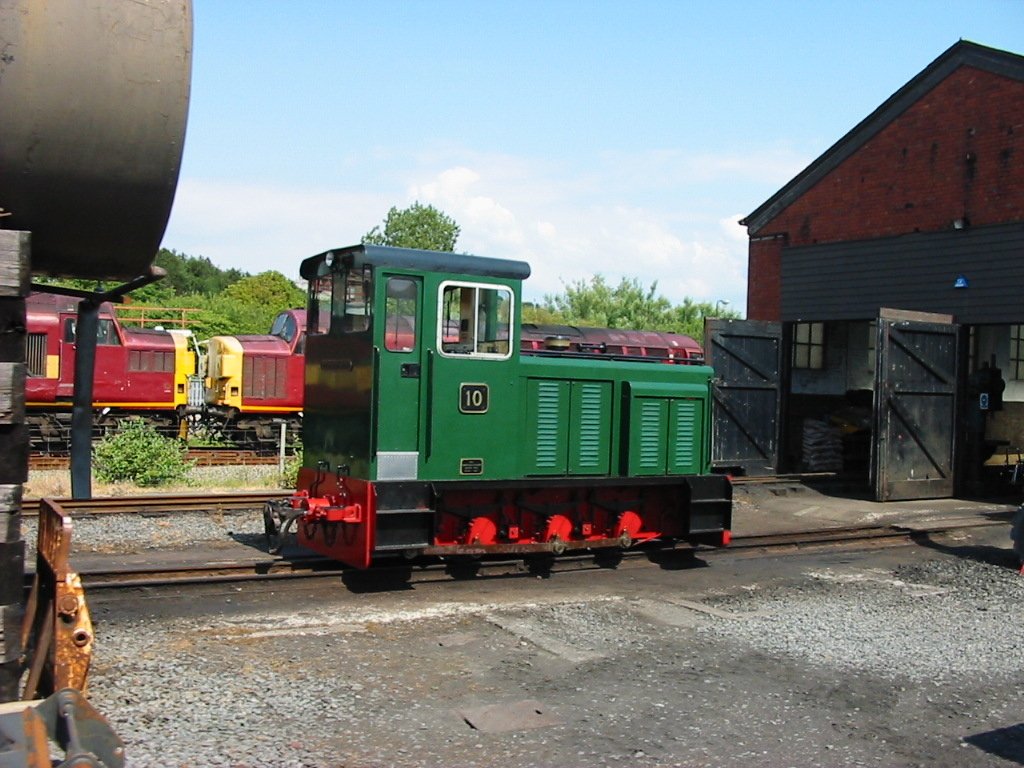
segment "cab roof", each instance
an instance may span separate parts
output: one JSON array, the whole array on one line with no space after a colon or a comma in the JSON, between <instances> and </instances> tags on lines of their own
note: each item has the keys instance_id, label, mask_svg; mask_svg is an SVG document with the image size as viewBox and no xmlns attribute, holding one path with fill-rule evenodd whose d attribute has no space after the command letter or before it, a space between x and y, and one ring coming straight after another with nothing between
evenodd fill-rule
<instances>
[{"instance_id":1,"label":"cab roof","mask_svg":"<svg viewBox=\"0 0 1024 768\"><path fill-rule=\"evenodd\" d=\"M524 280L531 272L529 263L513 260L496 259L465 254L362 244L328 250L306 259L301 263L300 274L304 279L309 280L316 278L318 265L330 254L339 261L349 260L354 264L365 264L410 269L425 272L439 272Z\"/></svg>"}]
</instances>

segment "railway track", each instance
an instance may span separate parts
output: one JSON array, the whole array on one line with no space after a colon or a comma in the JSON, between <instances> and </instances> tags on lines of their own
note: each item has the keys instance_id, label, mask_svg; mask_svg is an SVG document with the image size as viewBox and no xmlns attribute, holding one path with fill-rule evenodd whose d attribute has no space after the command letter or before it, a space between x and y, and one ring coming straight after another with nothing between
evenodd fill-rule
<instances>
[{"instance_id":1,"label":"railway track","mask_svg":"<svg viewBox=\"0 0 1024 768\"><path fill-rule=\"evenodd\" d=\"M187 460L195 462L196 466L202 467L209 466L242 466L275 465L279 462L279 456L266 454L250 450L226 449L190 449L187 453ZM31 453L29 459L29 469L37 471L50 470L65 470L70 468L70 456L39 453Z\"/></svg>"},{"instance_id":2,"label":"railway track","mask_svg":"<svg viewBox=\"0 0 1024 768\"><path fill-rule=\"evenodd\" d=\"M266 501L291 495L290 491L262 490L264 491L209 494L166 494L141 496L107 497L88 499L58 499L57 501L64 510L75 517L121 514L162 514L205 512L214 513L233 510L260 509ZM38 517L40 500L30 498L22 501L22 515L26 517Z\"/></svg>"},{"instance_id":3,"label":"railway track","mask_svg":"<svg viewBox=\"0 0 1024 768\"><path fill-rule=\"evenodd\" d=\"M110 566L83 570L81 574L86 590L181 586L216 582L248 582L283 579L339 577L354 586L384 588L389 584L423 584L459 578L492 578L529 575L544 576L564 572L613 567L625 569L648 566L652 561L668 567L686 568L688 561L750 556L791 551L841 547L856 549L907 545L940 534L1005 525L1004 521L973 518L947 520L911 528L896 525L834 528L736 537L728 548L657 550L636 549L621 553L621 559L596 559L593 553L549 559L519 560L419 560L379 566L366 571L356 571L316 555L297 554L275 557L263 554L243 558L214 556L205 562L176 563L165 558L119 565L113 559Z\"/></svg>"},{"instance_id":4,"label":"railway track","mask_svg":"<svg viewBox=\"0 0 1024 768\"><path fill-rule=\"evenodd\" d=\"M291 490L262 490L230 493L162 494L116 497L99 497L85 500L57 499L62 508L77 516L115 514L172 514L176 512L213 512L261 507L268 500L290 496ZM773 484L784 485L806 477L793 475L768 478L736 478L732 481L737 485L760 485ZM28 518L38 515L39 499L27 498L22 501L22 514Z\"/></svg>"}]
</instances>

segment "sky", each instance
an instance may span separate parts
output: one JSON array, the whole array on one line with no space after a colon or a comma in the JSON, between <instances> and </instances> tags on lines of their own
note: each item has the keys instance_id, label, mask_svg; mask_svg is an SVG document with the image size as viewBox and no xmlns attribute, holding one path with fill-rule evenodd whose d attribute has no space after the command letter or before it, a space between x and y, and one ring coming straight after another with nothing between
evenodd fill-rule
<instances>
[{"instance_id":1,"label":"sky","mask_svg":"<svg viewBox=\"0 0 1024 768\"><path fill-rule=\"evenodd\" d=\"M457 251L531 263L523 297L536 301L598 273L611 282L634 277L677 304L687 297L745 311L747 238L740 221L960 38L1024 55L1024 0L777 0L769 1L561 0L404 0L193 0L194 40L191 101L178 189L162 246L253 274L272 269L297 279L300 260L333 247L354 245L394 207L420 202L437 207L460 224Z\"/></svg>"}]
</instances>

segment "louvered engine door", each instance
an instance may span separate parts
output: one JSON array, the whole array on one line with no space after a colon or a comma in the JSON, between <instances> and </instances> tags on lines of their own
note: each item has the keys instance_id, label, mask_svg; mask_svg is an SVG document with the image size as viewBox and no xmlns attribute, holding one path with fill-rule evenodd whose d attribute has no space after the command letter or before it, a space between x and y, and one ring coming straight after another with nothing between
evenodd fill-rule
<instances>
[{"instance_id":1,"label":"louvered engine door","mask_svg":"<svg viewBox=\"0 0 1024 768\"><path fill-rule=\"evenodd\" d=\"M607 415L611 409L612 386L610 382L543 379L530 379L527 388L528 396L527 429L533 444L533 457L526 473L537 475L605 475L609 473L610 453L610 424Z\"/></svg>"}]
</instances>

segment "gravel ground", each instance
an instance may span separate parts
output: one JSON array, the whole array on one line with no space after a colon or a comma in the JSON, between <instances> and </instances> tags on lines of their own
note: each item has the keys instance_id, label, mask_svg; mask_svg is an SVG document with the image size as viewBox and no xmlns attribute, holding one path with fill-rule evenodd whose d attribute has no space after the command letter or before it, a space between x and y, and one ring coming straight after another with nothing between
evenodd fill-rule
<instances>
[{"instance_id":1,"label":"gravel ground","mask_svg":"<svg viewBox=\"0 0 1024 768\"><path fill-rule=\"evenodd\" d=\"M737 620L713 623L702 630L718 637L736 640L760 652L783 655L811 663L840 668L853 673L891 674L895 670L913 681L950 682L959 677L1014 675L1024 670L1024 580L1014 570L971 560L951 561L944 560L904 566L890 570L832 569L810 572L805 584L710 599L708 603L735 612Z\"/></svg>"},{"instance_id":2,"label":"gravel ground","mask_svg":"<svg viewBox=\"0 0 1024 768\"><path fill-rule=\"evenodd\" d=\"M89 517L76 515L73 520L73 551L90 552L128 553L153 549L186 547L196 542L229 542L233 536L263 538L263 519L258 513L232 511L215 515L190 514L142 517L123 515ZM277 466L255 465L249 466L198 467L192 469L185 483L153 489L151 493L194 493L201 490L212 493L238 491L280 490L279 475ZM69 494L67 470L32 471L24 491L25 497L63 497ZM131 484L106 485L93 483L94 497L138 495L141 489ZM22 521L22 538L26 543L26 562L33 562L37 534L35 518L24 517Z\"/></svg>"},{"instance_id":3,"label":"gravel ground","mask_svg":"<svg viewBox=\"0 0 1024 768\"><path fill-rule=\"evenodd\" d=\"M72 539L72 552L105 553L131 553L149 550L186 548L197 543L230 545L236 541L249 544L259 544L264 538L262 513L258 511L232 511L213 514L199 513L177 513L165 515L129 515L75 516L73 520ZM26 543L26 558L35 558L36 520L32 518L22 518L22 536Z\"/></svg>"},{"instance_id":4,"label":"gravel ground","mask_svg":"<svg viewBox=\"0 0 1024 768\"><path fill-rule=\"evenodd\" d=\"M638 766L914 766L929 767L1024 765L1024 643L1021 639L1024 581L1008 566L1010 542L994 528L995 544L952 541L930 547L754 559L714 559L709 567L681 571L651 567L554 575L553 579L483 579L380 592L350 592L335 580L215 585L183 591L97 592L89 596L97 637L89 695L127 743L129 766L417 768L432 766ZM75 552L138 552L210 543L251 545L262 539L262 516L252 513L75 519ZM497 706L496 722L479 714L484 706ZM35 540L31 523L23 536Z\"/></svg>"},{"instance_id":5,"label":"gravel ground","mask_svg":"<svg viewBox=\"0 0 1024 768\"><path fill-rule=\"evenodd\" d=\"M1007 568L920 550L740 561L684 572L651 568L559 575L551 579L478 580L378 593L350 594L333 580L265 586L210 586L207 592L165 598L142 589L135 597L99 593L93 597L98 649L90 682L92 699L125 739L131 766L410 766L836 766L996 766L1024 763L1024 734L1018 690L1024 679L1024 654L1020 640L1022 582ZM506 732L469 725L484 705L497 705Z\"/></svg>"}]
</instances>

